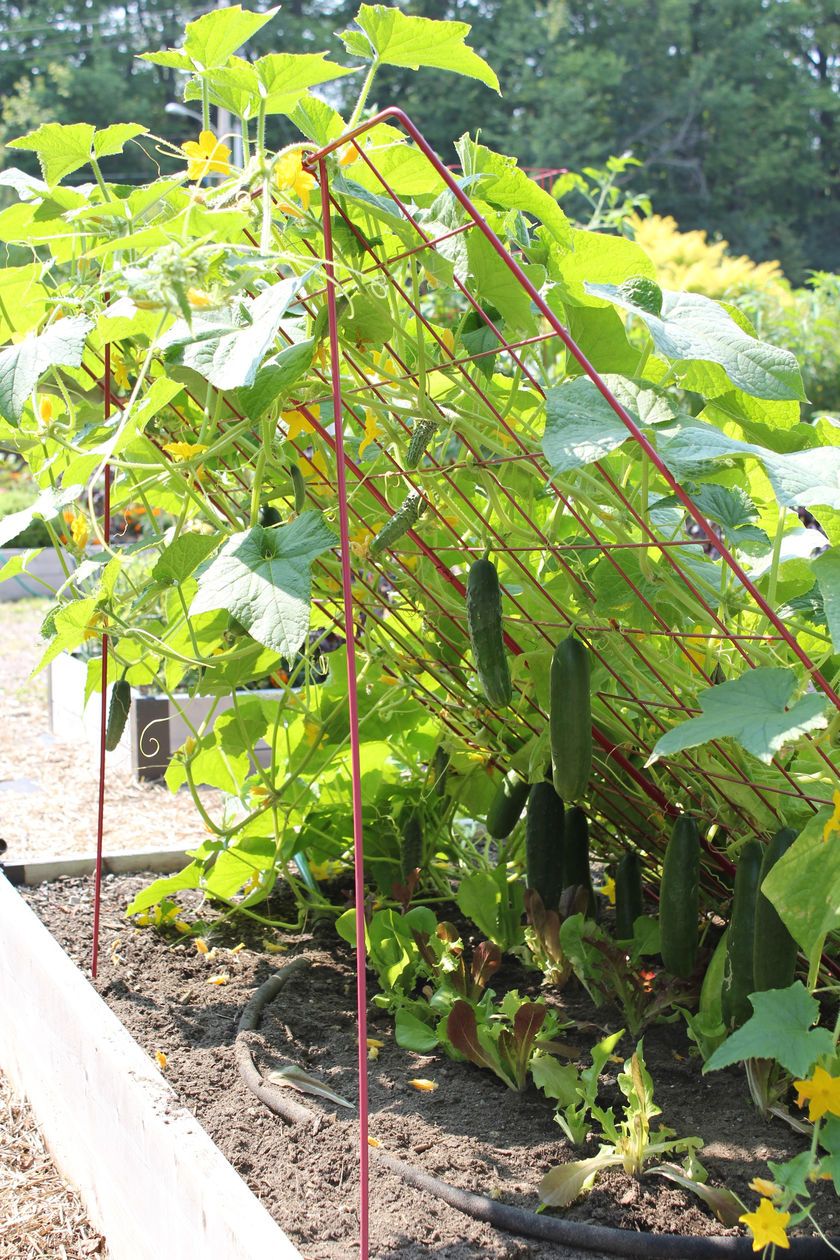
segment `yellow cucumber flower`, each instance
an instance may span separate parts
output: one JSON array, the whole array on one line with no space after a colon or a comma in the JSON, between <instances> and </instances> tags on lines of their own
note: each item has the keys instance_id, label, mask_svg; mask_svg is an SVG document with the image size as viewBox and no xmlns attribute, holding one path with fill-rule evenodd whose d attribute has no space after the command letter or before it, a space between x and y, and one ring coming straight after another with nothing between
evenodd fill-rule
<instances>
[{"instance_id":1,"label":"yellow cucumber flower","mask_svg":"<svg viewBox=\"0 0 840 1260\"><path fill-rule=\"evenodd\" d=\"M86 547L90 534L89 527L86 518L80 514L75 514L70 522L70 531L73 543L80 551Z\"/></svg>"},{"instance_id":2,"label":"yellow cucumber flower","mask_svg":"<svg viewBox=\"0 0 840 1260\"><path fill-rule=\"evenodd\" d=\"M123 360L116 357L112 359L111 366L112 377L114 382L119 389L126 390L129 388L130 384L127 367Z\"/></svg>"},{"instance_id":3,"label":"yellow cucumber flower","mask_svg":"<svg viewBox=\"0 0 840 1260\"><path fill-rule=\"evenodd\" d=\"M608 900L610 905L615 905L616 901L616 888L614 878L610 876L605 876L604 884L595 890L604 895Z\"/></svg>"},{"instance_id":4,"label":"yellow cucumber flower","mask_svg":"<svg viewBox=\"0 0 840 1260\"><path fill-rule=\"evenodd\" d=\"M163 449L170 454L175 462L182 462L190 459L199 454L203 453L208 449L206 445L198 443L193 444L185 442L173 442L164 444Z\"/></svg>"},{"instance_id":5,"label":"yellow cucumber flower","mask_svg":"<svg viewBox=\"0 0 840 1260\"><path fill-rule=\"evenodd\" d=\"M375 443L379 438L383 436L383 432L378 424L376 413L367 410L365 417L365 429L364 436L359 447L359 456L361 457L369 447Z\"/></svg>"},{"instance_id":6,"label":"yellow cucumber flower","mask_svg":"<svg viewBox=\"0 0 840 1260\"><path fill-rule=\"evenodd\" d=\"M213 300L211 295L205 290L194 287L190 287L187 291L186 295L189 306L194 309L205 309L213 305Z\"/></svg>"},{"instance_id":7,"label":"yellow cucumber flower","mask_svg":"<svg viewBox=\"0 0 840 1260\"><path fill-rule=\"evenodd\" d=\"M310 192L316 185L316 178L303 168L303 161L302 154L298 151L293 151L283 155L278 161L275 168L275 179L278 189L282 192L290 192L297 196L306 211L309 207Z\"/></svg>"},{"instance_id":8,"label":"yellow cucumber flower","mask_svg":"<svg viewBox=\"0 0 840 1260\"><path fill-rule=\"evenodd\" d=\"M312 422L301 410L281 411L281 417L286 426L285 441L295 440L301 433L309 433L315 431ZM308 408L316 421L320 418L320 408L317 404Z\"/></svg>"},{"instance_id":9,"label":"yellow cucumber flower","mask_svg":"<svg viewBox=\"0 0 840 1260\"><path fill-rule=\"evenodd\" d=\"M809 1120L814 1123L828 1112L834 1115L840 1116L840 1078L831 1075L818 1065L809 1080L795 1080L793 1083L798 1092L798 1104L801 1108L807 1100L809 1104Z\"/></svg>"},{"instance_id":10,"label":"yellow cucumber flower","mask_svg":"<svg viewBox=\"0 0 840 1260\"><path fill-rule=\"evenodd\" d=\"M232 169L228 160L231 153L230 148L217 139L211 130L202 130L198 141L187 141L180 147L187 160L187 172L189 180L199 180L211 173L230 174Z\"/></svg>"},{"instance_id":11,"label":"yellow cucumber flower","mask_svg":"<svg viewBox=\"0 0 840 1260\"><path fill-rule=\"evenodd\" d=\"M780 1187L775 1183L765 1178L755 1177L749 1183L749 1187L761 1196L772 1199L778 1197L782 1192Z\"/></svg>"},{"instance_id":12,"label":"yellow cucumber flower","mask_svg":"<svg viewBox=\"0 0 840 1260\"><path fill-rule=\"evenodd\" d=\"M742 1214L738 1220L745 1224L750 1232L753 1240L752 1247L754 1252L760 1251L770 1244L789 1250L790 1244L785 1231L791 1218L790 1213L776 1209L769 1198L762 1198L757 1209L753 1212Z\"/></svg>"}]
</instances>

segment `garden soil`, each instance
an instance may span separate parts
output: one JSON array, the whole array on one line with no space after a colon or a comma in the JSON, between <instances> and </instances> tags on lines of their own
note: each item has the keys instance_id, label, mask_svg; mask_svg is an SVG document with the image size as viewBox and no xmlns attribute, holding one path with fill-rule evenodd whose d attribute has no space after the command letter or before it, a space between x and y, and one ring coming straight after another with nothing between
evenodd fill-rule
<instances>
[{"instance_id":1,"label":"garden soil","mask_svg":"<svg viewBox=\"0 0 840 1260\"><path fill-rule=\"evenodd\" d=\"M325 919L296 936L241 920L221 925L207 937L215 952L200 954L194 941L133 926L124 919L125 906L148 878L106 876L103 885L103 932L98 990L145 1050L166 1055L165 1074L177 1093L308 1260L347 1260L357 1252L357 1131L351 1111L296 1093L318 1116L313 1127L289 1127L257 1101L238 1076L233 1049L239 1015L254 989L288 960L303 953L312 965L293 977L265 1013L254 1044L259 1069L296 1063L348 1100L355 1100L355 985L352 954ZM384 1043L370 1066L370 1134L391 1153L452 1184L528 1209L536 1208L539 1179L554 1164L578 1157L553 1121L551 1105L531 1086L517 1095L488 1073L439 1055L418 1056L396 1047L390 1016L371 1006L369 1036ZM803 1141L779 1121L764 1122L753 1109L741 1071L733 1068L704 1079L679 1023L649 1028L644 1048L663 1122L683 1136L699 1134L707 1142L701 1157L713 1183L728 1185L752 1208L758 1200L747 1184L754 1175L767 1175L766 1159L785 1160L801 1150ZM500 1233L401 1182L373 1161L371 1172L371 1255L380 1260L510 1260L521 1257L568 1259L581 1253ZM613 1171L566 1213L567 1217L634 1230L703 1234L727 1233L700 1201L658 1177L635 1180ZM88 969L92 911L91 880L66 880L22 892L82 970ZM569 1040L584 1050L600 1033L621 1027L617 1011L594 1010L572 986L563 993L566 1013L598 1025L585 1033L570 1029ZM819 1221L828 1234L838 1232L837 1199L828 1187L820 1196ZM528 973L501 970L493 981L497 992L528 980ZM607 1102L618 1098L611 1064L601 1092ZM434 1081L435 1091L419 1092L410 1084L415 1077Z\"/></svg>"}]
</instances>

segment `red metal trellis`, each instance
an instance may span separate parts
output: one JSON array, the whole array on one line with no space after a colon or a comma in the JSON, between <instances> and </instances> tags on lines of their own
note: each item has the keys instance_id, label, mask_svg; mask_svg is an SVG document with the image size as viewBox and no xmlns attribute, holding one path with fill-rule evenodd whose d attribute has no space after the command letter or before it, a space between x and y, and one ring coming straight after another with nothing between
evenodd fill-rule
<instances>
[{"instance_id":1,"label":"red metal trellis","mask_svg":"<svg viewBox=\"0 0 840 1260\"><path fill-rule=\"evenodd\" d=\"M413 672L414 693L454 738L504 766L504 715L491 715L484 726L464 701L463 679L472 673L464 625L465 565L489 543L502 566L507 646L527 664L533 651L552 648L560 634L576 630L603 673L594 701L597 754L591 792L594 838L606 856L629 840L656 860L664 844L665 819L685 807L712 823L720 804L746 835L782 821L790 804L812 811L829 802L816 790L807 790L778 759L767 776L756 776L725 744L714 744L714 760L689 751L648 773L645 764L659 735L697 710L659 664L650 644L674 644L677 660L705 686L712 685L711 663L698 662L692 648L698 636L739 665L757 667L756 649L765 645L798 661L838 709L840 697L583 352L462 187L402 111L387 109L307 159L320 187L326 285L308 292L300 305L311 316L325 300L329 318L329 364L315 371L323 391L287 402L307 418L310 434L295 443L296 459L312 473L309 497L323 507L314 478L323 476L315 455L326 450L334 457L334 475L326 477L339 512L341 595L330 592L334 562L316 561L313 603L318 615L342 629L347 640L356 905L364 905L360 722L356 691L356 625L396 646ZM611 538L581 499L575 481L552 474L539 447L494 400L480 370L504 359L537 400L546 393L533 356L544 348L568 355L594 384L651 468L699 531L696 536L670 537L636 506L632 492L602 459L591 468L619 516L627 538ZM401 442L412 430L391 392L401 384L417 385L422 370L390 338L383 347L395 369L386 375L372 369L364 349L340 342L336 296L353 289L354 277L383 286L398 313L436 357L422 369L457 382L463 396L500 437L495 450L478 443L435 397L430 401L446 440L433 444L420 467L407 471L387 442L370 468L352 448L352 437L365 431L365 403L373 399ZM462 277L455 280L458 298L495 340L473 353L449 343L402 271L469 233L481 234L544 320L538 335L513 338ZM430 232L380 167L364 138L385 121L397 124L465 216L457 226ZM361 231L331 174L330 154L352 145L364 176L406 231L390 254ZM364 554L353 564L353 527L369 531L395 509L394 490L424 493L428 508L422 522L375 564ZM357 985L360 1122L360 1244L363 1258L368 1252L367 1050L363 915L357 915ZM745 630L717 607L689 561L706 547L748 597L761 619L760 628ZM652 554L681 585L703 631L677 629L631 568L631 558ZM639 625L593 606L579 558L588 553L600 557L639 613ZM523 474L550 497L577 531L570 539L554 537L517 493L512 477ZM207 477L206 490L224 518L236 521L236 495L249 488L243 468L252 455L240 444L241 465ZM515 719L526 737L537 740L546 727L545 707L524 671L519 676ZM498 496L506 517L533 540L532 546L517 543L483 511L483 500L464 485L466 472L481 478L481 490ZM717 896L726 895L733 866L709 833L707 887ZM531 566L534 557L550 562L588 615L572 612L549 581L539 582ZM104 743L101 759L93 967L96 971L104 790ZM362 263L347 268L333 228L339 223ZM233 399L221 398L223 426L245 418ZM110 411L110 356L106 348L103 379L106 418ZM540 600L541 617L535 620L523 596L525 590ZM103 635L103 739L108 636ZM826 750L813 742L814 754L836 775ZM438 656L432 652L425 629L433 625ZM450 520L444 503L456 505L461 518ZM173 406L173 427L184 418ZM382 582L395 592L385 599Z\"/></svg>"}]
</instances>

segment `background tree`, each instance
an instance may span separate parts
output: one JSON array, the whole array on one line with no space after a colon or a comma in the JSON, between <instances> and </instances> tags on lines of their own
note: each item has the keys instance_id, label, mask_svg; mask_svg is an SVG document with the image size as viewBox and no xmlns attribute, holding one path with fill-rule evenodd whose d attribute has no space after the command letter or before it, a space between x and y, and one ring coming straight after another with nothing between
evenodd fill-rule
<instances>
[{"instance_id":1,"label":"background tree","mask_svg":"<svg viewBox=\"0 0 840 1260\"><path fill-rule=\"evenodd\" d=\"M658 212L674 215L683 228L703 227L758 259L778 257L793 280L800 281L808 268L840 269L837 193L840 174L840 13L836 0L532 0L404 0L403 8L412 14L462 20L473 25L472 44L498 71L503 97L478 83L440 74L383 69L375 91L379 104L398 103L410 113L448 162L455 159L452 142L462 132L480 129L483 140L533 166L578 168L631 149L646 165L632 180L651 193ZM131 0L119 7L109 0L0 0L0 134L17 134L48 118L101 123L136 118L175 141L188 138L194 125L164 111L167 103L181 98L178 74L135 60L136 52L179 42L184 22L211 5L170 0ZM248 56L274 49L340 51L333 33L350 23L356 5L343 0L290 0L249 46ZM138 151L112 161L112 174L138 179L148 168ZM349 107L359 82L352 76L330 89L332 103ZM293 132L275 120L272 139L279 144ZM244 0L247 7L266 9L269 0Z\"/></svg>"}]
</instances>

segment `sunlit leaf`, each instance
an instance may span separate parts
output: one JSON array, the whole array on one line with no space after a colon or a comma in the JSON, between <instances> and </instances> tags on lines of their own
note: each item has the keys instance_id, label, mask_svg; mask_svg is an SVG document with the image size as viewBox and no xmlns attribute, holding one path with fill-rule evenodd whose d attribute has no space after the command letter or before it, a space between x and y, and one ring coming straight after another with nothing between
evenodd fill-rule
<instances>
[{"instance_id":1,"label":"sunlit leaf","mask_svg":"<svg viewBox=\"0 0 840 1260\"><path fill-rule=\"evenodd\" d=\"M794 1076L805 1078L819 1058L833 1050L833 1040L829 1029L814 1027L820 1016L819 1004L799 980L789 987L752 994L749 998L754 1014L718 1048L704 1065L704 1073L715 1071L734 1063L742 1062L752 1058L773 1059Z\"/></svg>"},{"instance_id":2,"label":"sunlit leaf","mask_svg":"<svg viewBox=\"0 0 840 1260\"><path fill-rule=\"evenodd\" d=\"M231 536L199 579L198 592L191 606L191 615L224 608L260 643L287 658L292 658L301 645L309 628L310 570L314 559L335 544L336 538L319 513L308 511L289 524L270 529L257 526Z\"/></svg>"},{"instance_id":3,"label":"sunlit leaf","mask_svg":"<svg viewBox=\"0 0 840 1260\"><path fill-rule=\"evenodd\" d=\"M424 66L447 70L477 79L499 92L498 79L490 66L464 42L471 28L465 23L408 16L397 9L384 6L363 4L354 20L361 31L350 29L343 32L341 36L348 51L353 55L387 64L416 70Z\"/></svg>"},{"instance_id":4,"label":"sunlit leaf","mask_svg":"<svg viewBox=\"0 0 840 1260\"><path fill-rule=\"evenodd\" d=\"M768 764L785 744L797 739L806 732L826 727L827 698L821 693L808 693L788 707L797 684L795 671L779 667L761 667L746 672L738 678L701 691L697 697L703 716L691 718L668 731L659 739L647 764L689 748L725 737L734 738L753 755Z\"/></svg>"}]
</instances>

